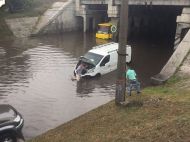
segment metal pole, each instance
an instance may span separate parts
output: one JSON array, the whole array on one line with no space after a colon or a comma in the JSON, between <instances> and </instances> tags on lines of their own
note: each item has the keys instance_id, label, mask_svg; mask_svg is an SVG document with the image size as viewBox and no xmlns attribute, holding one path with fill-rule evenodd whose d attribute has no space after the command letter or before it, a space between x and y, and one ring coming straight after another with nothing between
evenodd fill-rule
<instances>
[{"instance_id":1,"label":"metal pole","mask_svg":"<svg viewBox=\"0 0 190 142\"><path fill-rule=\"evenodd\" d=\"M120 24L119 41L118 58L117 71L118 69L117 74L116 91L115 99L115 103L118 105L123 104L121 103L125 101L126 83L126 74L125 76L126 68L126 52L127 38L128 20L128 0L122 0L120 14Z\"/></svg>"}]
</instances>

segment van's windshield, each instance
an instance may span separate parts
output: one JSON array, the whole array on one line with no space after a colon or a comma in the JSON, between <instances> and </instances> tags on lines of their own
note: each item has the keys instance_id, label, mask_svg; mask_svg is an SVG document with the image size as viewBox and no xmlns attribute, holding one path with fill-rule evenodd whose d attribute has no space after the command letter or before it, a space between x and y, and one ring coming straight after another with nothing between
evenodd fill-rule
<instances>
[{"instance_id":1,"label":"van's windshield","mask_svg":"<svg viewBox=\"0 0 190 142\"><path fill-rule=\"evenodd\" d=\"M88 59L90 63L91 63L96 66L100 61L103 57L102 55L97 54L89 52L87 52L84 56L84 58Z\"/></svg>"}]
</instances>

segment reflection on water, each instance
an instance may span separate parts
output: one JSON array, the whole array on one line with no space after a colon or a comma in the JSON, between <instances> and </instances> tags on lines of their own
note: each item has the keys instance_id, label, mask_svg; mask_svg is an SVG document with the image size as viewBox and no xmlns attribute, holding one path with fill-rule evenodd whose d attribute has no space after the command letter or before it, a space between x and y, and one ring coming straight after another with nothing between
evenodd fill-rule
<instances>
[{"instance_id":1,"label":"reflection on water","mask_svg":"<svg viewBox=\"0 0 190 142\"><path fill-rule=\"evenodd\" d=\"M16 39L12 42L0 43L0 103L7 103L13 105L23 116L25 120L25 124L23 129L23 133L26 139L29 139L70 120L92 109L113 99L115 93L116 71L103 76L99 78L95 78L88 80L81 80L80 82L72 81L71 77L73 74L73 70L80 56L87 52L93 46L103 41L97 42L92 34L74 33L70 33L60 36L49 36L27 39ZM142 85L145 86L149 85L149 77L159 72L161 68L170 56L171 52L170 48L165 48L169 45L160 43L153 44L149 42L131 41L128 43L132 45L132 63L138 74Z\"/></svg>"},{"instance_id":2,"label":"reflection on water","mask_svg":"<svg viewBox=\"0 0 190 142\"><path fill-rule=\"evenodd\" d=\"M114 93L116 78L116 72L112 72L110 73L97 78L86 79L80 80L82 81L77 82L77 86L76 91L77 95L82 97L91 95L91 93L95 93L97 95L99 93L106 93L104 94L100 94L103 95L108 95L106 94L112 90Z\"/></svg>"}]
</instances>

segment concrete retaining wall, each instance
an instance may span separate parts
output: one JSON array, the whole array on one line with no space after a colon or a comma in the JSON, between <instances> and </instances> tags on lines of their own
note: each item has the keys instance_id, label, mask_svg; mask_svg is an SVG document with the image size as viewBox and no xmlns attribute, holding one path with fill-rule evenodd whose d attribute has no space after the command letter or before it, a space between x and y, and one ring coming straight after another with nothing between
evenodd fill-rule
<instances>
[{"instance_id":1,"label":"concrete retaining wall","mask_svg":"<svg viewBox=\"0 0 190 142\"><path fill-rule=\"evenodd\" d=\"M24 17L26 18L21 18L7 19L5 20L9 28L13 33L14 36L17 37L26 37L30 36L31 33L38 19L38 17Z\"/></svg>"},{"instance_id":2,"label":"concrete retaining wall","mask_svg":"<svg viewBox=\"0 0 190 142\"><path fill-rule=\"evenodd\" d=\"M175 37L174 48L175 49L176 49L183 38L183 31L190 28L190 8L188 7L185 8L184 7L182 13L179 17L178 15L176 20L177 24Z\"/></svg>"},{"instance_id":3,"label":"concrete retaining wall","mask_svg":"<svg viewBox=\"0 0 190 142\"><path fill-rule=\"evenodd\" d=\"M190 53L189 53L184 62L182 65L182 67L181 65L179 71L178 69L178 74L181 76L190 76Z\"/></svg>"},{"instance_id":4,"label":"concrete retaining wall","mask_svg":"<svg viewBox=\"0 0 190 142\"><path fill-rule=\"evenodd\" d=\"M51 8L46 11L40 18L32 34L38 34L55 33L59 33L67 31L74 31L80 29L82 26L82 18L78 17L75 16L75 2L72 0L70 0L66 2L57 2L53 4Z\"/></svg>"},{"instance_id":5,"label":"concrete retaining wall","mask_svg":"<svg viewBox=\"0 0 190 142\"><path fill-rule=\"evenodd\" d=\"M6 22L9 28L13 33L15 37L27 37L33 35L43 34L50 33L59 33L69 31L73 31L81 29L83 26L83 22L81 17L76 17L75 14L75 1L73 0L68 0L70 1L60 2L55 2L50 9L47 10L44 14L39 17L28 17L22 18L6 19Z\"/></svg>"},{"instance_id":6,"label":"concrete retaining wall","mask_svg":"<svg viewBox=\"0 0 190 142\"><path fill-rule=\"evenodd\" d=\"M177 48L164 67L163 68L160 73L151 78L153 83L156 84L161 84L167 80L176 72L179 67L183 62L185 58L188 54L190 50L190 29L184 38L178 46Z\"/></svg>"},{"instance_id":7,"label":"concrete retaining wall","mask_svg":"<svg viewBox=\"0 0 190 142\"><path fill-rule=\"evenodd\" d=\"M81 29L83 25L83 22L81 17L76 17L75 14L75 6L73 1L72 3L71 3L65 7L65 8L59 16L57 16L57 18L53 21L44 29L43 33L57 33L69 31L75 31Z\"/></svg>"}]
</instances>

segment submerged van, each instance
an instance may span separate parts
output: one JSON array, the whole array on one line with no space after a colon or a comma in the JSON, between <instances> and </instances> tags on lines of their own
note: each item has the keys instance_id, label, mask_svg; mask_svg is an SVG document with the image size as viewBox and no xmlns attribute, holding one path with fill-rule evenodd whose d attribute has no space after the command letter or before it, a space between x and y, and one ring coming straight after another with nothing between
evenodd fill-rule
<instances>
[{"instance_id":1,"label":"submerged van","mask_svg":"<svg viewBox=\"0 0 190 142\"><path fill-rule=\"evenodd\" d=\"M81 76L82 77L91 77L103 75L108 73L117 69L118 53L117 54L119 44L114 42L110 42L112 43L109 43L93 47L93 49L89 50L85 55L80 57L79 61L76 66L74 72L75 77L76 75L78 66L84 63L86 68L82 71ZM129 63L131 60L131 47L132 46L128 45L126 47L126 63Z\"/></svg>"}]
</instances>

